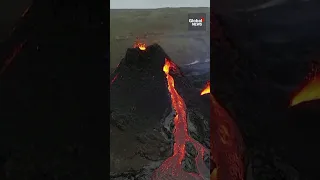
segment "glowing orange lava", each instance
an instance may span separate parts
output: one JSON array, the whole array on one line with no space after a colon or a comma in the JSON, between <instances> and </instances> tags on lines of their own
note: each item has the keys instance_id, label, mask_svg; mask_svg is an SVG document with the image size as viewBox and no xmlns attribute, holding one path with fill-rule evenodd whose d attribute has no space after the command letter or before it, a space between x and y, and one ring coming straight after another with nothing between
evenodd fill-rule
<instances>
[{"instance_id":1,"label":"glowing orange lava","mask_svg":"<svg viewBox=\"0 0 320 180\"><path fill-rule=\"evenodd\" d=\"M212 171L210 179L213 180L243 180L244 178L243 152L244 148L242 138L237 126L227 111L220 105L212 94L210 94L212 104L211 108L212 116L210 124L211 134L210 133L211 140L211 151L212 157L217 167ZM208 82L206 86L202 91L202 95L210 93L210 82Z\"/></svg>"},{"instance_id":2,"label":"glowing orange lava","mask_svg":"<svg viewBox=\"0 0 320 180\"><path fill-rule=\"evenodd\" d=\"M208 82L207 83L204 89L202 90L200 95L203 95L211 93L210 92L210 81Z\"/></svg>"},{"instance_id":3,"label":"glowing orange lava","mask_svg":"<svg viewBox=\"0 0 320 180\"><path fill-rule=\"evenodd\" d=\"M152 179L155 180L171 179L180 180L198 179L200 180L207 178L204 176L209 176L209 171L205 164L203 159L206 151L208 154L208 151L201 144L190 137L188 133L187 115L186 110L186 106L184 101L175 88L175 83L173 78L170 74L170 69L172 70L176 69L176 65L171 61L165 58L165 64L163 70L166 76L168 86L168 90L170 94L173 109L175 110L176 114L174 118L174 124L175 126L173 131L174 135L174 144L173 155L164 161L160 167L154 172ZM187 172L182 169L182 163L184 159L186 154L185 150L185 146L187 142L192 143L198 153L197 157L195 159L198 173L191 173Z\"/></svg>"},{"instance_id":4,"label":"glowing orange lava","mask_svg":"<svg viewBox=\"0 0 320 180\"><path fill-rule=\"evenodd\" d=\"M133 47L135 48L139 48L141 51L145 51L146 49L146 44L145 43L141 43L137 42L139 43L135 43Z\"/></svg>"},{"instance_id":5,"label":"glowing orange lava","mask_svg":"<svg viewBox=\"0 0 320 180\"><path fill-rule=\"evenodd\" d=\"M311 78L301 90L293 97L291 101L290 106L294 106L304 102L313 101L311 100L316 100L320 99L320 73L318 73L318 74Z\"/></svg>"},{"instance_id":6,"label":"glowing orange lava","mask_svg":"<svg viewBox=\"0 0 320 180\"><path fill-rule=\"evenodd\" d=\"M235 123L232 118L226 110L216 101L214 97L212 99L213 105L213 109L211 125L212 153L216 164L218 168L217 175L217 179L222 180L243 180L244 178L243 153L244 147L241 135Z\"/></svg>"}]
</instances>

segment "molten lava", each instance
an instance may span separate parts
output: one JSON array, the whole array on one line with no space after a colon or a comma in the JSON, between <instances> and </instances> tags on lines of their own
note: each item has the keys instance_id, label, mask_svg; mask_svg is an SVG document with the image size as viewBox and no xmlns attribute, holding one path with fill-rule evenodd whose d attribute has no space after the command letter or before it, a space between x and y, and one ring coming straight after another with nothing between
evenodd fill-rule
<instances>
[{"instance_id":1,"label":"molten lava","mask_svg":"<svg viewBox=\"0 0 320 180\"><path fill-rule=\"evenodd\" d=\"M293 97L291 101L290 106L294 106L304 102L313 101L311 100L316 100L320 99L320 73L319 73L316 75L308 81L306 85Z\"/></svg>"},{"instance_id":2,"label":"molten lava","mask_svg":"<svg viewBox=\"0 0 320 180\"><path fill-rule=\"evenodd\" d=\"M146 44L145 43L141 43L137 42L139 43L135 43L133 47L135 48L139 48L141 51L145 51L146 49Z\"/></svg>"},{"instance_id":3,"label":"molten lava","mask_svg":"<svg viewBox=\"0 0 320 180\"><path fill-rule=\"evenodd\" d=\"M207 83L205 87L201 92L201 95L209 94L210 92L210 81L208 82Z\"/></svg>"},{"instance_id":4,"label":"molten lava","mask_svg":"<svg viewBox=\"0 0 320 180\"><path fill-rule=\"evenodd\" d=\"M170 94L172 106L176 113L174 120L174 142L173 155L164 161L160 167L154 172L152 179L156 180L171 179L181 180L186 179L186 180L193 179L205 179L209 174L208 169L204 162L204 156L207 151L200 143L190 137L188 133L187 115L185 102L184 101L175 88L175 83L173 78L170 74L170 70L176 70L176 65L171 61L165 58L165 62L163 70L166 76L168 86L168 90ZM184 171L182 167L183 161L185 159L186 153L185 147L187 142L192 143L198 153L195 159L198 173L192 173Z\"/></svg>"},{"instance_id":5,"label":"molten lava","mask_svg":"<svg viewBox=\"0 0 320 180\"><path fill-rule=\"evenodd\" d=\"M212 112L212 118L210 123L211 135L210 133L211 141L211 151L212 157L217 167L212 171L210 179L213 180L244 180L243 150L243 143L241 135L236 125L233 120L229 114L216 100L212 94L210 94L212 104L211 108ZM210 82L208 82L205 88L202 90L201 95L208 94L210 93Z\"/></svg>"}]
</instances>

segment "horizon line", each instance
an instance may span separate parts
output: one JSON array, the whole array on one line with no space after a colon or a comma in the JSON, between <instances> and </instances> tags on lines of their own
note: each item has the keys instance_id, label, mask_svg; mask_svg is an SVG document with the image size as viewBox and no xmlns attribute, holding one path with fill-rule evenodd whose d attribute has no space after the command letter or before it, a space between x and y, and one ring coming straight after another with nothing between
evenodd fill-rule
<instances>
[{"instance_id":1,"label":"horizon line","mask_svg":"<svg viewBox=\"0 0 320 180\"><path fill-rule=\"evenodd\" d=\"M204 6L200 6L198 7L165 7L151 8L110 8L110 10L124 10L122 9L129 10L141 10L154 9L158 9L173 8L171 9L176 8L211 8L209 7Z\"/></svg>"}]
</instances>

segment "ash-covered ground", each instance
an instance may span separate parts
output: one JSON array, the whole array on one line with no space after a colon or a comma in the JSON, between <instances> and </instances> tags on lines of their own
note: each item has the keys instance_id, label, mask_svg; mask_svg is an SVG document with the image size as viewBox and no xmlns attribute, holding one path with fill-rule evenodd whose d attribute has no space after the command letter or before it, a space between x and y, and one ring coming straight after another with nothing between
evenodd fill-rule
<instances>
[{"instance_id":1,"label":"ash-covered ground","mask_svg":"<svg viewBox=\"0 0 320 180\"><path fill-rule=\"evenodd\" d=\"M111 85L110 89L111 107L110 130L110 149L111 169L110 173L111 179L151 179L157 169L164 165L166 160L175 154L173 146L175 142L175 131L181 131L175 125L174 118L177 113L174 109L168 88L168 82L164 71L165 59L170 59L159 45L155 44L142 51L137 48L131 48L127 50L125 57L111 75ZM209 167L209 133L210 103L208 99L200 96L200 91L190 82L195 82L191 77L190 69L189 65L184 67L189 70L187 74L183 74L183 68L176 67L178 71L174 72L171 69L170 73L175 82L175 88L184 101L186 108L188 131L192 139L205 149L207 149L204 156L199 159L205 164L205 175L201 179L209 179ZM185 142L185 156L181 166L181 170L187 174L195 173L196 175L204 171L198 168L196 162L200 153L191 142ZM203 83L202 88L208 79L201 77ZM174 167L169 167L168 172L172 169L178 171ZM195 179L191 175L185 179ZM179 177L169 177L172 179L179 179Z\"/></svg>"}]
</instances>

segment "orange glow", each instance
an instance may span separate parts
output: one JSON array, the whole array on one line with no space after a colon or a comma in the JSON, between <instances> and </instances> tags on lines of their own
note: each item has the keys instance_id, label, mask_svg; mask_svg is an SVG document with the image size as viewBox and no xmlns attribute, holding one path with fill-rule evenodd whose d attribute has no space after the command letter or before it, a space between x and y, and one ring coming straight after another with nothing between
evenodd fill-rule
<instances>
[{"instance_id":1,"label":"orange glow","mask_svg":"<svg viewBox=\"0 0 320 180\"><path fill-rule=\"evenodd\" d=\"M165 63L163 67L163 71L167 76L169 74L170 70L170 69L174 71L176 74L177 72L176 73L177 69L176 63L175 65L172 61L171 61L165 58Z\"/></svg>"},{"instance_id":2,"label":"orange glow","mask_svg":"<svg viewBox=\"0 0 320 180\"><path fill-rule=\"evenodd\" d=\"M236 124L226 109L223 108L216 100L212 94L212 117L210 125L211 133L211 150L215 163L219 168L214 172L215 174L210 177L213 178L220 179L235 180L244 180L243 150L244 146L241 135L238 128ZM224 170L220 171L219 169Z\"/></svg>"},{"instance_id":3,"label":"orange glow","mask_svg":"<svg viewBox=\"0 0 320 180\"><path fill-rule=\"evenodd\" d=\"M226 109L223 108L212 94L210 94L210 82L208 82L203 90L200 95L209 94L211 98L211 115L210 130L211 128L210 140L211 152L213 160L217 167L211 173L210 180L244 180L244 169L243 160L244 146L241 134L235 122Z\"/></svg>"},{"instance_id":4,"label":"orange glow","mask_svg":"<svg viewBox=\"0 0 320 180\"><path fill-rule=\"evenodd\" d=\"M174 136L174 142L173 155L164 161L161 166L157 169L155 171L152 178L153 180L174 179L180 180L185 179L205 179L204 175L208 176L209 174L208 168L206 166L203 159L204 159L205 152L209 153L209 151L205 148L198 142L190 137L188 131L187 115L185 102L184 101L175 88L175 84L174 79L170 74L170 70L176 70L176 65L171 61L165 58L165 63L163 67L163 72L165 73L167 81L167 85L171 100L172 106L176 113L174 120L174 128L173 132ZM192 143L198 153L195 159L197 171L199 172L198 174L192 173L187 172L182 169L182 163L184 159L186 154L185 149L185 144L188 142Z\"/></svg>"},{"instance_id":5,"label":"orange glow","mask_svg":"<svg viewBox=\"0 0 320 180\"><path fill-rule=\"evenodd\" d=\"M218 168L216 174L216 179L240 180L244 179L243 151L243 147L244 147L241 135L238 128L236 124L232 118L229 114L228 111L223 108L215 99L211 94L212 98L212 113L211 128L210 126L211 132L211 150L216 164ZM219 169L223 169L223 171L219 171Z\"/></svg>"},{"instance_id":6,"label":"orange glow","mask_svg":"<svg viewBox=\"0 0 320 180\"><path fill-rule=\"evenodd\" d=\"M171 66L169 61L166 59L165 58L165 63L163 67L163 72L167 75L169 73L170 67Z\"/></svg>"},{"instance_id":7,"label":"orange glow","mask_svg":"<svg viewBox=\"0 0 320 180\"><path fill-rule=\"evenodd\" d=\"M304 87L291 99L290 106L294 106L304 102L306 102L314 100L319 100L320 98L320 73L318 73L318 74L309 80L308 81Z\"/></svg>"},{"instance_id":8,"label":"orange glow","mask_svg":"<svg viewBox=\"0 0 320 180\"><path fill-rule=\"evenodd\" d=\"M205 87L201 92L201 95L209 94L210 92L210 81L208 81Z\"/></svg>"},{"instance_id":9,"label":"orange glow","mask_svg":"<svg viewBox=\"0 0 320 180\"><path fill-rule=\"evenodd\" d=\"M146 49L146 44L145 43L141 43L137 42L138 43L135 43L133 47L135 48L139 48L141 51L145 51Z\"/></svg>"}]
</instances>

